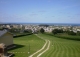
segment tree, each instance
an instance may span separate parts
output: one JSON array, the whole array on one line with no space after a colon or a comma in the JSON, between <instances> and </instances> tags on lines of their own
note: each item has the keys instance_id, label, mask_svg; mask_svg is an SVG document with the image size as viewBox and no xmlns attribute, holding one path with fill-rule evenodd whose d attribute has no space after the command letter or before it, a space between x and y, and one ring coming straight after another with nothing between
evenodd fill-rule
<instances>
[{"instance_id":1,"label":"tree","mask_svg":"<svg viewBox=\"0 0 80 57\"><path fill-rule=\"evenodd\" d=\"M72 31L67 31L68 35L75 35L77 34Z\"/></svg>"},{"instance_id":2,"label":"tree","mask_svg":"<svg viewBox=\"0 0 80 57\"><path fill-rule=\"evenodd\" d=\"M63 30L61 29L56 29L52 30L52 32L54 35L58 33L63 33Z\"/></svg>"},{"instance_id":3,"label":"tree","mask_svg":"<svg viewBox=\"0 0 80 57\"><path fill-rule=\"evenodd\" d=\"M31 29L28 29L24 30L24 33L32 33L32 30Z\"/></svg>"},{"instance_id":4,"label":"tree","mask_svg":"<svg viewBox=\"0 0 80 57\"><path fill-rule=\"evenodd\" d=\"M58 32L59 33L63 33L63 29L58 29L57 33Z\"/></svg>"},{"instance_id":5,"label":"tree","mask_svg":"<svg viewBox=\"0 0 80 57\"><path fill-rule=\"evenodd\" d=\"M38 26L42 26L47 27L50 25L45 24L41 24Z\"/></svg>"},{"instance_id":6,"label":"tree","mask_svg":"<svg viewBox=\"0 0 80 57\"><path fill-rule=\"evenodd\" d=\"M44 29L42 27L40 30L41 33L44 33Z\"/></svg>"},{"instance_id":7,"label":"tree","mask_svg":"<svg viewBox=\"0 0 80 57\"><path fill-rule=\"evenodd\" d=\"M52 29L52 32L54 35L58 33L58 29L54 29L53 31Z\"/></svg>"},{"instance_id":8,"label":"tree","mask_svg":"<svg viewBox=\"0 0 80 57\"><path fill-rule=\"evenodd\" d=\"M9 32L14 33L20 33L20 29L13 28L9 30Z\"/></svg>"},{"instance_id":9,"label":"tree","mask_svg":"<svg viewBox=\"0 0 80 57\"><path fill-rule=\"evenodd\" d=\"M79 37L80 35L80 31L77 31L76 35L77 34Z\"/></svg>"}]
</instances>

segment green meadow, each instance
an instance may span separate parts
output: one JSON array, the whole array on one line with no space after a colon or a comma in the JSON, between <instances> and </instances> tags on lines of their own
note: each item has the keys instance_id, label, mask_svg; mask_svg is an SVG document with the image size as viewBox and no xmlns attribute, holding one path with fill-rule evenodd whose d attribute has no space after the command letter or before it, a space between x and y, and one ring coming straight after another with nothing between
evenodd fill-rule
<instances>
[{"instance_id":1,"label":"green meadow","mask_svg":"<svg viewBox=\"0 0 80 57\"><path fill-rule=\"evenodd\" d=\"M67 39L58 38L53 36L40 34L39 36L41 36L46 39L49 39L51 41L51 45L49 50L42 55L41 57L80 57L80 41L71 40Z\"/></svg>"},{"instance_id":2,"label":"green meadow","mask_svg":"<svg viewBox=\"0 0 80 57\"><path fill-rule=\"evenodd\" d=\"M64 39L55 37L50 35L42 34L38 34L38 36L40 36L42 39L41 39L38 37L37 36L33 34L34 35L30 35L21 37L14 38L14 43L16 44L16 48L13 49L8 52L12 52L16 55L13 57L27 57L32 54L38 50L42 48L45 43L45 42L46 41L42 40L45 39L50 41L51 42L50 45L49 49L39 57L80 57L80 41L74 40ZM34 56L32 57L36 57L39 53ZM44 50L48 47L46 46ZM43 52L42 50L40 53ZM28 53L29 52L31 53Z\"/></svg>"},{"instance_id":3,"label":"green meadow","mask_svg":"<svg viewBox=\"0 0 80 57\"><path fill-rule=\"evenodd\" d=\"M41 39L34 35L28 35L26 36L14 38L14 43L16 46L17 47L9 51L10 52L15 54L15 56L13 57L27 57L38 50L41 49L45 42L45 41Z\"/></svg>"}]
</instances>

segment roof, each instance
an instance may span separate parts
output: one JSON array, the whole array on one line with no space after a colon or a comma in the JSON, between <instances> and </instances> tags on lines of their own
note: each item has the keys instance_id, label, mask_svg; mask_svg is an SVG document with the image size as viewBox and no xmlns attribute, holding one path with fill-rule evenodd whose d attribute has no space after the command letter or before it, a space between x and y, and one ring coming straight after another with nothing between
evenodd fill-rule
<instances>
[{"instance_id":1,"label":"roof","mask_svg":"<svg viewBox=\"0 0 80 57\"><path fill-rule=\"evenodd\" d=\"M7 30L4 30L0 31L0 37L6 33L7 33Z\"/></svg>"}]
</instances>

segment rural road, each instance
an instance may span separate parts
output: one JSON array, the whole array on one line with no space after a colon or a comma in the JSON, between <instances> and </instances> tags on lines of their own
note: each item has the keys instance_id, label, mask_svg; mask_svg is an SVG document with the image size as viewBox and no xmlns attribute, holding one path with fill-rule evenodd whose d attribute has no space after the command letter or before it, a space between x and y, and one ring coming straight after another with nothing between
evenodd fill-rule
<instances>
[{"instance_id":1,"label":"rural road","mask_svg":"<svg viewBox=\"0 0 80 57\"><path fill-rule=\"evenodd\" d=\"M50 46L50 41L49 40L44 39L36 34L37 37L41 38L41 39L45 40L45 43L42 48L28 57L32 57L38 53L40 54L37 55L37 57L39 57L49 49ZM45 49L46 46L48 47ZM48 45L48 46L47 45ZM45 50L44 49L45 49ZM41 51L42 51L42 52ZM40 52L40 53L39 53Z\"/></svg>"}]
</instances>

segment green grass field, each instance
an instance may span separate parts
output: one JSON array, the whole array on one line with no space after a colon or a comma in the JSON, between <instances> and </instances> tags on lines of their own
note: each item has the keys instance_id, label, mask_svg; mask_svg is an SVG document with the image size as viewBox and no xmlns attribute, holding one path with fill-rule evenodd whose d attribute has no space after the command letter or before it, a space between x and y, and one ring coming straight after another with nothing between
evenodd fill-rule
<instances>
[{"instance_id":1,"label":"green grass field","mask_svg":"<svg viewBox=\"0 0 80 57\"><path fill-rule=\"evenodd\" d=\"M80 57L80 41L69 40L65 39L57 38L56 37L47 35L39 34L39 36L41 36L46 39L49 39L51 41L51 45L49 50L42 55L41 57Z\"/></svg>"},{"instance_id":2,"label":"green grass field","mask_svg":"<svg viewBox=\"0 0 80 57\"><path fill-rule=\"evenodd\" d=\"M52 36L44 34L39 34L37 35L45 39L50 40L51 43L50 46L49 50L42 54L41 57L80 57L80 41L76 41L72 40L59 38ZM19 45L19 47L9 51L10 52L14 52L15 56L13 57L27 57L35 52L41 48L42 48L42 47L45 43L45 41L39 38L35 35L30 35L22 37L14 38L14 42L18 47ZM39 53L34 56L32 57L36 57ZM30 51L30 54L27 53ZM21 52L23 53L20 53Z\"/></svg>"},{"instance_id":3,"label":"green grass field","mask_svg":"<svg viewBox=\"0 0 80 57\"><path fill-rule=\"evenodd\" d=\"M27 35L29 36L17 37L19 38L14 38L14 45L15 43L17 47L15 49L8 51L14 53L16 55L13 57L27 57L41 48L42 48L43 44L44 46L45 41L41 39L34 35ZM27 53L30 52L29 54Z\"/></svg>"},{"instance_id":4,"label":"green grass field","mask_svg":"<svg viewBox=\"0 0 80 57\"><path fill-rule=\"evenodd\" d=\"M80 36L74 35L69 35L65 33L60 33L53 36L57 37L67 39L80 41Z\"/></svg>"}]
</instances>

